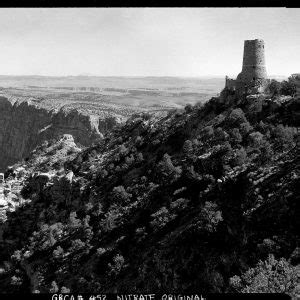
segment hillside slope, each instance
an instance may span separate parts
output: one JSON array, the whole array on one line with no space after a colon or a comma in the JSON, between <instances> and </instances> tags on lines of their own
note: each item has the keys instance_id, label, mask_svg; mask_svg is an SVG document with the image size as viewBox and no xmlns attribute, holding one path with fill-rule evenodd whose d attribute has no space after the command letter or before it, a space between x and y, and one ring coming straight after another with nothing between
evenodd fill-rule
<instances>
[{"instance_id":1,"label":"hillside slope","mask_svg":"<svg viewBox=\"0 0 300 300\"><path fill-rule=\"evenodd\" d=\"M99 143L82 151L73 151L71 156L56 154L64 148L64 144L46 144L35 151L23 167L23 174L18 174L17 167L7 172L8 180L19 176L23 186L19 199L27 199L26 203L7 215L7 219L3 226L1 255L3 264L0 285L1 291L80 292L154 292L193 292L227 292L232 291L285 292L294 296L298 294L297 277L299 270L299 225L298 210L300 179L299 133L299 102L291 98L272 100L262 96L251 96L241 99L224 94L219 98L213 98L203 106L187 106L184 111L171 112L167 117L155 118L145 114L133 117L123 126L118 126ZM47 165L39 157L50 157ZM44 174L35 173L42 168Z\"/></svg>"}]
</instances>

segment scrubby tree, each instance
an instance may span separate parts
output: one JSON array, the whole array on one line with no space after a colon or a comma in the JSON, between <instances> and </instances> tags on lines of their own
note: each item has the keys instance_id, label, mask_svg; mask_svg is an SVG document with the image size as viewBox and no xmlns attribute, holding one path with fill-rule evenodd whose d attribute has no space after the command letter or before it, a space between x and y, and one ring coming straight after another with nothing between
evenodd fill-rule
<instances>
[{"instance_id":1,"label":"scrubby tree","mask_svg":"<svg viewBox=\"0 0 300 300\"><path fill-rule=\"evenodd\" d=\"M178 179L181 175L182 171L180 167L175 167L172 162L171 157L166 153L163 157L162 161L158 164L158 168L165 179L171 182L172 182Z\"/></svg>"},{"instance_id":2,"label":"scrubby tree","mask_svg":"<svg viewBox=\"0 0 300 300\"><path fill-rule=\"evenodd\" d=\"M186 114L187 113L191 113L193 110L193 108L191 104L187 104L184 109L185 109Z\"/></svg>"},{"instance_id":3,"label":"scrubby tree","mask_svg":"<svg viewBox=\"0 0 300 300\"><path fill-rule=\"evenodd\" d=\"M244 122L240 124L240 128L239 130L242 135L242 136L246 136L247 134L253 130L253 128L247 120L246 122Z\"/></svg>"},{"instance_id":4,"label":"scrubby tree","mask_svg":"<svg viewBox=\"0 0 300 300\"><path fill-rule=\"evenodd\" d=\"M232 143L237 144L241 143L242 141L242 137L240 133L238 128L233 128L230 132L229 130L230 139Z\"/></svg>"},{"instance_id":5,"label":"scrubby tree","mask_svg":"<svg viewBox=\"0 0 300 300\"><path fill-rule=\"evenodd\" d=\"M107 232L111 231L122 223L122 218L124 211L124 210L121 206L114 203L110 208L108 212L105 214L105 218L100 223L101 229Z\"/></svg>"},{"instance_id":6,"label":"scrubby tree","mask_svg":"<svg viewBox=\"0 0 300 300\"><path fill-rule=\"evenodd\" d=\"M81 222L80 219L77 219L77 216L76 212L71 212L69 218L69 224L70 228L75 229L79 228L81 226Z\"/></svg>"},{"instance_id":7,"label":"scrubby tree","mask_svg":"<svg viewBox=\"0 0 300 300\"><path fill-rule=\"evenodd\" d=\"M66 293L66 294L70 293L70 289L64 286L61 288L61 293Z\"/></svg>"},{"instance_id":8,"label":"scrubby tree","mask_svg":"<svg viewBox=\"0 0 300 300\"><path fill-rule=\"evenodd\" d=\"M281 124L275 127L273 131L273 138L274 136L276 146L277 146L282 149L286 149L292 146L293 143L294 133L292 128L286 126L286 127Z\"/></svg>"},{"instance_id":9,"label":"scrubby tree","mask_svg":"<svg viewBox=\"0 0 300 300\"><path fill-rule=\"evenodd\" d=\"M129 166L135 161L135 160L132 154L130 156L126 156L125 159L126 164Z\"/></svg>"},{"instance_id":10,"label":"scrubby tree","mask_svg":"<svg viewBox=\"0 0 300 300\"><path fill-rule=\"evenodd\" d=\"M57 259L63 257L64 253L64 251L62 247L60 246L58 246L53 252L53 257Z\"/></svg>"},{"instance_id":11,"label":"scrubby tree","mask_svg":"<svg viewBox=\"0 0 300 300\"><path fill-rule=\"evenodd\" d=\"M204 127L203 131L204 135L204 137L205 137L209 138L213 136L214 132L213 126L209 125L211 126L208 126Z\"/></svg>"},{"instance_id":12,"label":"scrubby tree","mask_svg":"<svg viewBox=\"0 0 300 300\"><path fill-rule=\"evenodd\" d=\"M170 208L174 211L179 211L184 209L187 208L190 201L189 199L181 198L178 199L174 201L170 204Z\"/></svg>"},{"instance_id":13,"label":"scrubby tree","mask_svg":"<svg viewBox=\"0 0 300 300\"><path fill-rule=\"evenodd\" d=\"M260 132L264 134L268 131L269 127L268 125L261 120L257 125L256 127Z\"/></svg>"},{"instance_id":14,"label":"scrubby tree","mask_svg":"<svg viewBox=\"0 0 300 300\"><path fill-rule=\"evenodd\" d=\"M97 249L97 256L99 257L103 255L103 254L107 252L108 251L104 248L101 247Z\"/></svg>"},{"instance_id":15,"label":"scrubby tree","mask_svg":"<svg viewBox=\"0 0 300 300\"><path fill-rule=\"evenodd\" d=\"M11 284L14 285L18 286L22 285L23 280L21 279L23 278L14 275L14 276L11 277Z\"/></svg>"},{"instance_id":16,"label":"scrubby tree","mask_svg":"<svg viewBox=\"0 0 300 300\"><path fill-rule=\"evenodd\" d=\"M112 198L114 203L122 204L127 203L129 202L132 195L131 194L126 192L125 188L122 186L116 186L118 187L114 187L112 193Z\"/></svg>"},{"instance_id":17,"label":"scrubby tree","mask_svg":"<svg viewBox=\"0 0 300 300\"><path fill-rule=\"evenodd\" d=\"M271 145L268 141L264 140L263 140L260 145L260 154L258 158L261 164L263 164L269 162L272 158L273 154L273 150Z\"/></svg>"},{"instance_id":18,"label":"scrubby tree","mask_svg":"<svg viewBox=\"0 0 300 300\"><path fill-rule=\"evenodd\" d=\"M183 145L183 151L186 155L190 155L192 153L193 149L193 144L190 140L186 140Z\"/></svg>"},{"instance_id":19,"label":"scrubby tree","mask_svg":"<svg viewBox=\"0 0 300 300\"><path fill-rule=\"evenodd\" d=\"M242 109L239 108L233 109L227 118L227 123L233 127L239 126L241 124L245 122L247 122L247 120L244 113Z\"/></svg>"},{"instance_id":20,"label":"scrubby tree","mask_svg":"<svg viewBox=\"0 0 300 300\"><path fill-rule=\"evenodd\" d=\"M268 86L268 89L270 93L272 96L276 96L280 94L281 88L281 83L274 79L273 78Z\"/></svg>"},{"instance_id":21,"label":"scrubby tree","mask_svg":"<svg viewBox=\"0 0 300 300\"><path fill-rule=\"evenodd\" d=\"M213 232L216 231L216 230L218 223L222 221L223 219L221 211L218 208L217 204L209 201L206 201L200 213L199 220L197 223L198 227L203 230L203 229L209 232Z\"/></svg>"},{"instance_id":22,"label":"scrubby tree","mask_svg":"<svg viewBox=\"0 0 300 300\"><path fill-rule=\"evenodd\" d=\"M236 150L235 153L235 155L233 161L234 165L237 166L242 165L247 162L247 153L245 149L243 148L245 147L241 147L241 148Z\"/></svg>"},{"instance_id":23,"label":"scrubby tree","mask_svg":"<svg viewBox=\"0 0 300 300\"><path fill-rule=\"evenodd\" d=\"M59 291L59 288L56 282L54 281L52 281L51 286L51 288L49 290L50 293L55 293Z\"/></svg>"},{"instance_id":24,"label":"scrubby tree","mask_svg":"<svg viewBox=\"0 0 300 300\"><path fill-rule=\"evenodd\" d=\"M259 261L256 267L250 269L240 276L234 276L230 278L230 286L236 291L244 293L286 293L290 295L295 297L300 291L298 283L297 267L292 266L286 259L282 258L278 260L275 259L274 255L270 254L267 260L263 261Z\"/></svg>"},{"instance_id":25,"label":"scrubby tree","mask_svg":"<svg viewBox=\"0 0 300 300\"><path fill-rule=\"evenodd\" d=\"M260 132L256 131L256 132L251 133L249 136L250 143L253 147L258 148L261 144L263 140L264 136Z\"/></svg>"},{"instance_id":26,"label":"scrubby tree","mask_svg":"<svg viewBox=\"0 0 300 300\"><path fill-rule=\"evenodd\" d=\"M228 136L227 132L222 129L221 127L217 127L214 132L215 137L216 141L217 141L221 142L226 140Z\"/></svg>"},{"instance_id":27,"label":"scrubby tree","mask_svg":"<svg viewBox=\"0 0 300 300\"><path fill-rule=\"evenodd\" d=\"M296 92L296 85L290 80L286 81L285 79L281 84L281 89L280 91L282 95L290 96L294 96Z\"/></svg>"},{"instance_id":28,"label":"scrubby tree","mask_svg":"<svg viewBox=\"0 0 300 300\"><path fill-rule=\"evenodd\" d=\"M70 251L73 252L73 251L77 251L85 247L85 243L80 240L82 239L75 239L77 240L73 240L71 243L71 247Z\"/></svg>"},{"instance_id":29,"label":"scrubby tree","mask_svg":"<svg viewBox=\"0 0 300 300\"><path fill-rule=\"evenodd\" d=\"M144 159L143 155L140 151L139 153L137 153L136 157L136 161L139 163L143 161Z\"/></svg>"},{"instance_id":30,"label":"scrubby tree","mask_svg":"<svg viewBox=\"0 0 300 300\"><path fill-rule=\"evenodd\" d=\"M126 145L122 144L119 149L119 153L123 156L127 155L129 151L128 150L125 146Z\"/></svg>"},{"instance_id":31,"label":"scrubby tree","mask_svg":"<svg viewBox=\"0 0 300 300\"><path fill-rule=\"evenodd\" d=\"M135 141L135 145L138 147L142 145L143 143L143 138L141 136L137 136Z\"/></svg>"},{"instance_id":32,"label":"scrubby tree","mask_svg":"<svg viewBox=\"0 0 300 300\"><path fill-rule=\"evenodd\" d=\"M118 254L113 258L113 262L108 264L109 268L109 275L115 275L119 274L121 270L124 265L125 260L123 256L119 254Z\"/></svg>"},{"instance_id":33,"label":"scrubby tree","mask_svg":"<svg viewBox=\"0 0 300 300\"><path fill-rule=\"evenodd\" d=\"M176 217L176 215L175 214L170 212L165 206L163 206L156 212L151 215L151 217L154 219L150 222L151 226L155 229L158 229L163 227L170 221Z\"/></svg>"},{"instance_id":34,"label":"scrubby tree","mask_svg":"<svg viewBox=\"0 0 300 300\"><path fill-rule=\"evenodd\" d=\"M16 261L20 261L22 258L22 252L19 250L15 250L12 256L11 257L12 259Z\"/></svg>"}]
</instances>

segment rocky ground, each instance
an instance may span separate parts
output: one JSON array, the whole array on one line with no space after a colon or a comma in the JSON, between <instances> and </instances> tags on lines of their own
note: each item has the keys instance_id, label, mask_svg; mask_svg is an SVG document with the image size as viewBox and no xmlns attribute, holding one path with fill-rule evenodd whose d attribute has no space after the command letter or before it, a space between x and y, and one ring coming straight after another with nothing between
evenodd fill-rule
<instances>
[{"instance_id":1,"label":"rocky ground","mask_svg":"<svg viewBox=\"0 0 300 300\"><path fill-rule=\"evenodd\" d=\"M26 162L16 165L6 172L6 184L19 180L22 187L15 208L7 211L2 227L0 288L4 291L57 292L140 292L183 292L187 291L218 292L284 292L296 297L299 293L299 225L298 210L300 179L299 133L299 101L291 97L270 98L264 94L238 98L232 93L224 91L219 98L213 98L204 105L188 106L183 110L156 117L143 113L129 118L123 126L118 125L93 146L80 149L70 135L44 144L31 153Z\"/></svg>"},{"instance_id":2,"label":"rocky ground","mask_svg":"<svg viewBox=\"0 0 300 300\"><path fill-rule=\"evenodd\" d=\"M62 170L62 165L66 160L74 158L76 154L82 151L75 143L72 135L64 134L59 140L46 141L40 146L31 152L31 159L24 163L20 163L16 164L12 167L7 168L5 175L7 177L4 183L0 187L0 222L4 224L7 219L7 214L16 210L30 203L31 199L24 199L20 193L25 186L26 181L33 176L41 181L50 179Z\"/></svg>"}]
</instances>

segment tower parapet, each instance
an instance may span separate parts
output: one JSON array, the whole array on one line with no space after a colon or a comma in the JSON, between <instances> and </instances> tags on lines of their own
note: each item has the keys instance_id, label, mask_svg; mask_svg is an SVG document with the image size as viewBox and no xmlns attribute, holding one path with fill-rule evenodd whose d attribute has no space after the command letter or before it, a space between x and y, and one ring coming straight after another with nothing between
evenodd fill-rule
<instances>
[{"instance_id":1,"label":"tower parapet","mask_svg":"<svg viewBox=\"0 0 300 300\"><path fill-rule=\"evenodd\" d=\"M235 90L235 80L230 78L227 76L225 78L225 87L229 89Z\"/></svg>"}]
</instances>

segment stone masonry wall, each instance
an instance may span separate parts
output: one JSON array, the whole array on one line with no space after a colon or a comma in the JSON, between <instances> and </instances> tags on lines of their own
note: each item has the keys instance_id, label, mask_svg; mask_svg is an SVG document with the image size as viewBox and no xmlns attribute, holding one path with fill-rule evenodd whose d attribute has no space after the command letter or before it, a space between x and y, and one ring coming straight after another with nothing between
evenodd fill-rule
<instances>
[{"instance_id":1,"label":"stone masonry wall","mask_svg":"<svg viewBox=\"0 0 300 300\"><path fill-rule=\"evenodd\" d=\"M265 49L263 40L255 39L257 40L246 40L244 43L244 47L243 64L242 71L237 77L237 81L236 85L237 89L243 88L247 85L251 84L252 81L257 87L256 81L260 82L262 78L266 80L267 76L265 65Z\"/></svg>"},{"instance_id":2,"label":"stone masonry wall","mask_svg":"<svg viewBox=\"0 0 300 300\"><path fill-rule=\"evenodd\" d=\"M235 90L236 82L234 79L230 79L227 75L225 78L225 86L226 88Z\"/></svg>"}]
</instances>

